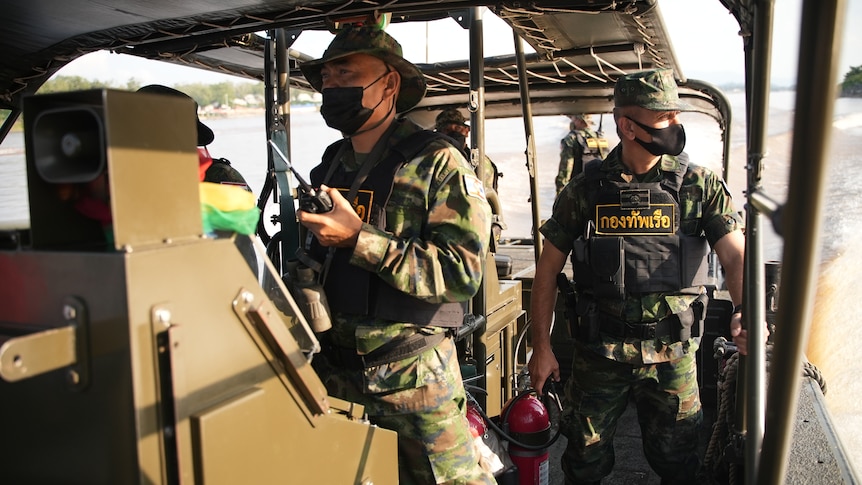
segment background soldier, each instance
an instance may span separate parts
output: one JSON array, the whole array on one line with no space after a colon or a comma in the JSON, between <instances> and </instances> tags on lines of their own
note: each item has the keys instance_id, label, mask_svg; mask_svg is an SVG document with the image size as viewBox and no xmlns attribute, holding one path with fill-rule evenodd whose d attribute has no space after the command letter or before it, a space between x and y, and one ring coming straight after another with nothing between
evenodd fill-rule
<instances>
[{"instance_id":1,"label":"background soldier","mask_svg":"<svg viewBox=\"0 0 862 485\"><path fill-rule=\"evenodd\" d=\"M435 130L453 139L456 147L461 147L466 159L473 164L468 143L468 139L470 132L470 127L466 119L459 110L453 108L441 111L435 119ZM489 157L484 155L484 176L483 181L487 199L491 207L493 216L492 225L492 234L494 241L498 243L502 230L507 227L503 221L501 203L498 193L498 179L502 176L497 167ZM474 164L474 169L478 176L478 164Z\"/></svg>"},{"instance_id":2,"label":"background soldier","mask_svg":"<svg viewBox=\"0 0 862 485\"><path fill-rule=\"evenodd\" d=\"M607 140L602 137L602 133L592 130L591 126L595 125L590 114L576 114L570 116L570 131L561 141L559 170L555 181L557 194L559 194L572 177L582 172L584 163L595 158L604 158L607 152L608 146Z\"/></svg>"}]
</instances>

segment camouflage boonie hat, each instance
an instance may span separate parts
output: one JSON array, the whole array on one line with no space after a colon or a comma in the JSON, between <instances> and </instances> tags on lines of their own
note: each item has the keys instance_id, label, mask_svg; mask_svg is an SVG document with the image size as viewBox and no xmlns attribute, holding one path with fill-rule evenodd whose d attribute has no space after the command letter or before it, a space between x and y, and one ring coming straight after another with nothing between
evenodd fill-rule
<instances>
[{"instance_id":1,"label":"camouflage boonie hat","mask_svg":"<svg viewBox=\"0 0 862 485\"><path fill-rule=\"evenodd\" d=\"M435 121L435 129L439 130L447 125L452 124L470 127L466 119L460 111L456 109L448 109L439 113Z\"/></svg>"},{"instance_id":2,"label":"camouflage boonie hat","mask_svg":"<svg viewBox=\"0 0 862 485\"><path fill-rule=\"evenodd\" d=\"M349 26L338 33L332 41L320 59L303 62L300 66L302 73L315 90L321 92L322 86L321 69L325 63L351 55L360 53L369 55L379 58L399 72L401 79L401 84L396 103L396 112L404 112L415 106L424 96L426 88L424 76L418 67L403 58L401 45L387 33L377 27L369 26Z\"/></svg>"},{"instance_id":3,"label":"camouflage boonie hat","mask_svg":"<svg viewBox=\"0 0 862 485\"><path fill-rule=\"evenodd\" d=\"M676 83L671 69L659 69L655 70L643 71L626 75L617 80L614 91L614 102L616 107L636 106L655 111L693 111L694 109L690 104L680 102Z\"/></svg>"}]
</instances>

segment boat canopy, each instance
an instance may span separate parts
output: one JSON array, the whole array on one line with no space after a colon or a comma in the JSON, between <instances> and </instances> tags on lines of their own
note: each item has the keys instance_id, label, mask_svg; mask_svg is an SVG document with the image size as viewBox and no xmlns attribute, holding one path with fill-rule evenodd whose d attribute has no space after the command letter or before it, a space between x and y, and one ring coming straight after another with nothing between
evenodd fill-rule
<instances>
[{"instance_id":1,"label":"boat canopy","mask_svg":"<svg viewBox=\"0 0 862 485\"><path fill-rule=\"evenodd\" d=\"M264 81L266 34L281 27L290 42L305 30L332 30L340 19L354 19L386 12L392 23L439 20L450 16L467 28L470 9L480 2L396 0L385 4L357 1L233 0L229 2L148 0L116 0L109 3L92 0L13 0L4 4L4 29L0 30L0 52L4 61L0 69L0 107L17 112L23 96L34 93L48 78L69 62L87 53L105 50ZM609 1L577 0L567 1L502 2L487 7L511 27L534 51L526 56L527 73L534 116L572 112L608 112L612 107L613 83L625 72L664 67L673 68L684 99L721 122L729 115L711 86L686 78L677 61L656 1L652 0ZM463 105L470 88L468 60L419 65L427 79L428 95L411 116L427 126L436 112L421 113L424 109ZM485 118L520 116L516 56L499 56L484 60ZM311 90L297 66L312 57L289 48L290 87Z\"/></svg>"}]
</instances>

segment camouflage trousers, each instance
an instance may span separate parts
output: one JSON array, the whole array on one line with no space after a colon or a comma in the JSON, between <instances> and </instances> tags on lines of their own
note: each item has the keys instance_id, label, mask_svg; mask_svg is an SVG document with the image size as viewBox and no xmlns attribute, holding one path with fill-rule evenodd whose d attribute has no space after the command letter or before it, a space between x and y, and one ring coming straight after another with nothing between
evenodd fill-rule
<instances>
[{"instance_id":1,"label":"camouflage trousers","mask_svg":"<svg viewBox=\"0 0 862 485\"><path fill-rule=\"evenodd\" d=\"M447 337L440 344L414 357L368 369L349 369L333 365L324 358L315 357L314 366L330 394L336 397L363 405L372 424L397 432L398 436L399 485L462 484L496 484L495 479L479 466L479 454L475 447L466 417L466 398L453 339ZM381 392L381 382L387 383L388 389Z\"/></svg>"},{"instance_id":2,"label":"camouflage trousers","mask_svg":"<svg viewBox=\"0 0 862 485\"><path fill-rule=\"evenodd\" d=\"M569 443L561 461L567 483L598 483L611 472L615 462L613 443L618 421L631 399L635 402L642 435L644 453L650 465L662 479L662 484L697 484L700 471L699 439L703 418L697 382L695 356L691 353L676 361L647 365L633 365L607 359L576 344L572 367L572 373L566 385L561 428Z\"/></svg>"}]
</instances>

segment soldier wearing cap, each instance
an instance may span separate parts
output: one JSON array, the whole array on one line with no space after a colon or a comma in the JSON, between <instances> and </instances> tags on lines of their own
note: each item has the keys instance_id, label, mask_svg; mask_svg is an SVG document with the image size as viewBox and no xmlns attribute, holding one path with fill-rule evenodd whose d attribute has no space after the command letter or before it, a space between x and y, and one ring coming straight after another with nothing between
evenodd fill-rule
<instances>
[{"instance_id":1,"label":"soldier wearing cap","mask_svg":"<svg viewBox=\"0 0 862 485\"><path fill-rule=\"evenodd\" d=\"M461 152L442 136L395 115L413 108L424 96L425 82L420 69L402 57L401 45L379 28L350 26L339 31L320 59L305 62L299 67L310 84L323 95L321 113L327 125L341 132L343 138L329 147L311 174L311 183L330 195L334 208L326 213L298 212L298 219L310 234L304 251L320 264L319 272L332 314L332 328L320 336L324 351L313 363L331 395L362 404L372 424L398 432L400 484L461 483L495 483L492 475L481 468L465 415L466 398L452 333L463 321L467 302L478 292L490 237L490 210L481 184Z\"/></svg>"},{"instance_id":2,"label":"soldier wearing cap","mask_svg":"<svg viewBox=\"0 0 862 485\"><path fill-rule=\"evenodd\" d=\"M458 109L450 108L440 112L435 119L435 131L444 134L455 141L455 146L460 147L466 159L473 163L467 139L470 133L470 127L465 116ZM492 234L494 242L499 241L502 230L507 227L503 221L501 204L498 193L498 179L502 176L497 167L489 157L485 154L483 181L487 199L491 207L493 216L492 227ZM478 173L478 164L475 164L474 169Z\"/></svg>"},{"instance_id":3,"label":"soldier wearing cap","mask_svg":"<svg viewBox=\"0 0 862 485\"><path fill-rule=\"evenodd\" d=\"M595 158L604 158L607 152L608 144L607 140L603 138L601 133L591 129L594 123L590 114L575 114L570 116L569 132L560 142L560 158L558 174L555 180L556 194L560 193L565 185L572 177L582 172L584 163Z\"/></svg>"},{"instance_id":4,"label":"soldier wearing cap","mask_svg":"<svg viewBox=\"0 0 862 485\"><path fill-rule=\"evenodd\" d=\"M617 421L631 398L636 402L646 458L664 483L697 483L700 464L698 437L702 417L695 363L705 312L705 259L710 245L717 254L725 272L725 284L734 303L741 304L744 242L741 219L732 206L731 195L718 175L689 161L683 150L686 136L677 114L693 108L681 102L671 70L650 70L622 76L616 83L614 116L621 142L602 160L591 161L563 190L555 202L552 216L540 227L546 243L537 265L531 304L533 354L528 365L533 385L539 390L548 379L560 380L560 367L551 348L549 331L557 293L556 280L570 253L577 301L572 331L576 337L571 374L565 389L567 405L561 421L568 443L561 463L568 483L599 483L614 467L613 442ZM746 354L746 332L741 327L741 314L733 313L729 330L741 352Z\"/></svg>"}]
</instances>

